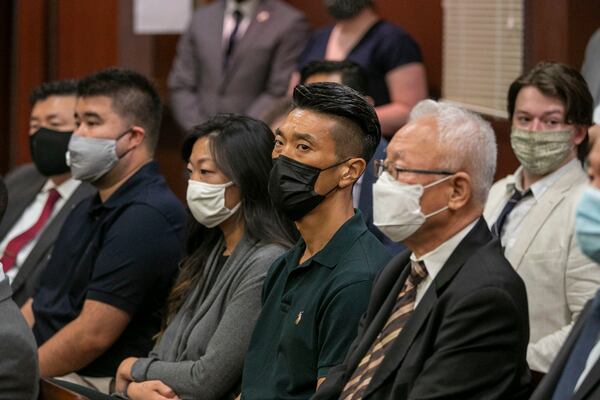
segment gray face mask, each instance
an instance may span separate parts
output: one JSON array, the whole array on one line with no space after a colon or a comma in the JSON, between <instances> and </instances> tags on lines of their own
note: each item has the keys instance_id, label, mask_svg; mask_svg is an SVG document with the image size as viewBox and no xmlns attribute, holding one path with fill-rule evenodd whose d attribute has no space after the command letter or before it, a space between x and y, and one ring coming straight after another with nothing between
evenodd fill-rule
<instances>
[{"instance_id":1,"label":"gray face mask","mask_svg":"<svg viewBox=\"0 0 600 400\"><path fill-rule=\"evenodd\" d=\"M556 170L569 155L573 148L571 141L573 134L573 130L549 131L531 131L512 127L511 136L511 145L517 158L525 170L536 175L543 176Z\"/></svg>"},{"instance_id":2,"label":"gray face mask","mask_svg":"<svg viewBox=\"0 0 600 400\"><path fill-rule=\"evenodd\" d=\"M130 128L115 139L104 139L80 136L73 134L70 140L66 157L67 165L70 166L73 178L90 183L95 182L109 172L121 158L125 156L130 150L119 156L116 154L116 145L118 140L131 131Z\"/></svg>"},{"instance_id":3,"label":"gray face mask","mask_svg":"<svg viewBox=\"0 0 600 400\"><path fill-rule=\"evenodd\" d=\"M372 3L372 0L324 0L324 4L331 16L337 20L342 20L351 18L355 16L359 13L365 8Z\"/></svg>"}]
</instances>

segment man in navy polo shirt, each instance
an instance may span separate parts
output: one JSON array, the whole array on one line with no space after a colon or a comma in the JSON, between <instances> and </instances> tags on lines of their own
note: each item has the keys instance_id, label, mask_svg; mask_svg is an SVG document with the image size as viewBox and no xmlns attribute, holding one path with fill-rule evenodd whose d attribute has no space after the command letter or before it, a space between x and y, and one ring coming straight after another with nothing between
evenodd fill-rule
<instances>
[{"instance_id":1,"label":"man in navy polo shirt","mask_svg":"<svg viewBox=\"0 0 600 400\"><path fill-rule=\"evenodd\" d=\"M388 262L389 256L384 246L367 228L360 211L353 208L352 188L364 171L380 140L380 126L374 109L356 91L337 83L317 83L310 85L298 85L294 91L294 107L281 127L277 129L273 153L274 165L270 175L269 192L276 206L295 221L302 238L291 250L275 261L266 278L263 289L263 308L253 334L244 365L241 398L245 400L280 399L308 399L327 376L329 369L342 361L355 336L359 320L368 303L373 280L378 270Z\"/></svg>"},{"instance_id":2,"label":"man in navy polo shirt","mask_svg":"<svg viewBox=\"0 0 600 400\"><path fill-rule=\"evenodd\" d=\"M41 278L40 285L32 300L23 307L23 312L33 329L39 347L40 375L47 377L61 377L106 392L121 360L128 357L146 355L160 326L160 311L168 294L181 254L185 213L183 207L168 187L153 158L158 136L161 114L160 99L147 79L137 73L125 70L109 69L83 79L79 82L75 115L77 127L69 144L68 159L74 178L90 183L98 189L98 194L81 202L69 215L60 233L47 268Z\"/></svg>"}]
</instances>

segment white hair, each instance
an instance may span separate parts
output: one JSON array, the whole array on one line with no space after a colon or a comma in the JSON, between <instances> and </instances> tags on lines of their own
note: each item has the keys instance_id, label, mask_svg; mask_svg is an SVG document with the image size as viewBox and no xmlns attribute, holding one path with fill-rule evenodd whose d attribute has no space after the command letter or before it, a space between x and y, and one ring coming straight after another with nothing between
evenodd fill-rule
<instances>
[{"instance_id":1,"label":"white hair","mask_svg":"<svg viewBox=\"0 0 600 400\"><path fill-rule=\"evenodd\" d=\"M437 122L439 143L444 155L443 166L439 166L454 171L466 171L472 179L473 187L473 198L481 204L485 204L490 189L493 181L496 168L497 146L494 132L490 124L478 115L449 102L437 102L429 99L419 102L412 110L409 117L409 121L428 116L434 117Z\"/></svg>"}]
</instances>

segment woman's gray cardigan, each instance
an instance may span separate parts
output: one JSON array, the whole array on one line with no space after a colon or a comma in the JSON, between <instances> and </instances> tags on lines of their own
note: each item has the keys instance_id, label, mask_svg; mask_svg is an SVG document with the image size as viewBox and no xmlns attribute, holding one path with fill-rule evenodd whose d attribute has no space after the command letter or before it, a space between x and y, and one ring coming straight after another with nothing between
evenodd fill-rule
<instances>
[{"instance_id":1,"label":"woman's gray cardigan","mask_svg":"<svg viewBox=\"0 0 600 400\"><path fill-rule=\"evenodd\" d=\"M261 289L266 273L274 260L284 253L286 249L278 245L261 243L244 237L219 271L216 267L218 258L224 249L223 239L210 255L203 276L202 282L214 282L213 286L204 285L194 288L178 312L169 324L163 335L147 358L139 358L132 367L132 375L135 381L159 380L173 389L181 399L219 399L231 394L236 389L241 377L244 358L254 326L261 309Z\"/></svg>"}]
</instances>

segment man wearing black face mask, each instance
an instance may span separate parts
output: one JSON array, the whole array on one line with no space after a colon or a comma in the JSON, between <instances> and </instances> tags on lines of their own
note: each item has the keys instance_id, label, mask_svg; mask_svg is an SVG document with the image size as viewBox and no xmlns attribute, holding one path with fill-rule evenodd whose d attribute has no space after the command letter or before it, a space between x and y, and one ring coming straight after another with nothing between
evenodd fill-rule
<instances>
[{"instance_id":1,"label":"man wearing black face mask","mask_svg":"<svg viewBox=\"0 0 600 400\"><path fill-rule=\"evenodd\" d=\"M329 368L341 362L354 337L359 319L367 304L374 276L389 258L385 248L367 228L359 211L352 207L352 187L364 171L367 162L372 156L380 139L380 126L373 108L355 91L335 82L298 86L294 92L294 108L277 131L273 153L274 163L269 182L269 191L275 205L295 221L302 238L292 249L273 264L265 281L263 292L263 308L252 337L244 368L242 384L242 399L305 399L310 397L327 376Z\"/></svg>"},{"instance_id":2,"label":"man wearing black face mask","mask_svg":"<svg viewBox=\"0 0 600 400\"><path fill-rule=\"evenodd\" d=\"M29 136L32 164L23 165L10 172L6 177L6 182L10 196L5 218L0 225L0 261L3 265L3 270L11 283L14 301L20 306L32 295L36 284L61 227L70 210L80 201L95 192L93 187L72 178L65 160L68 142L75 127L74 114L77 82L70 80L45 83L34 89L30 97L31 109Z\"/></svg>"}]
</instances>

